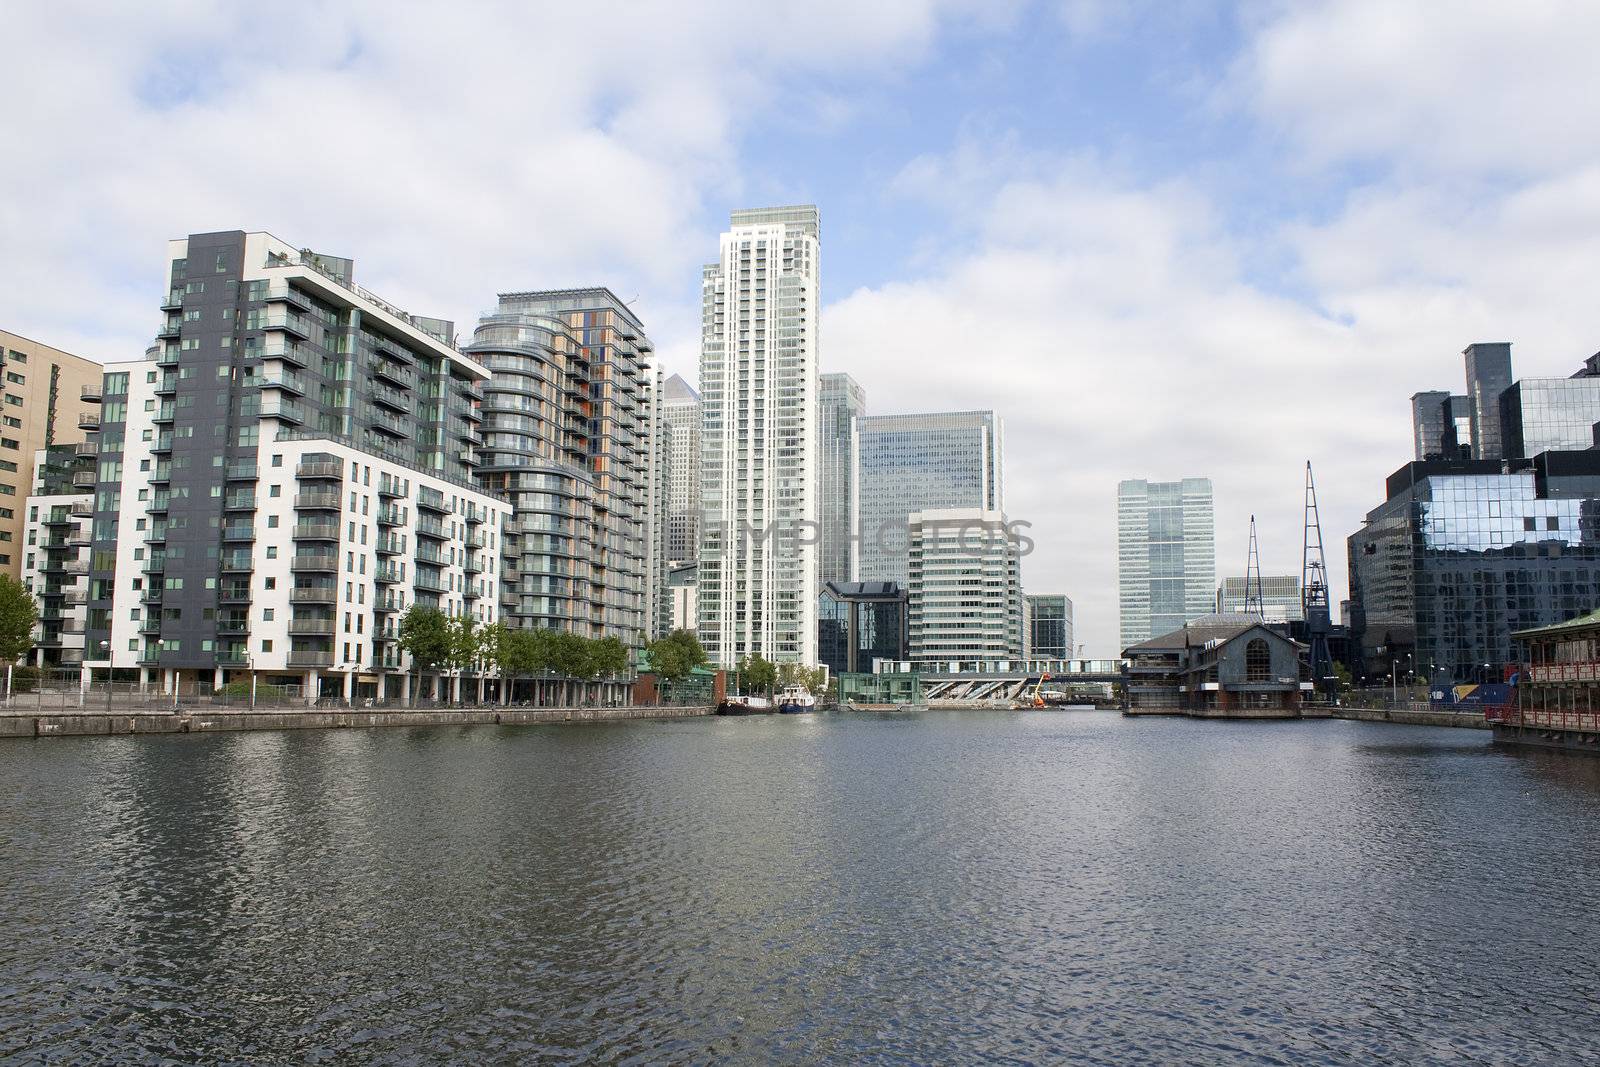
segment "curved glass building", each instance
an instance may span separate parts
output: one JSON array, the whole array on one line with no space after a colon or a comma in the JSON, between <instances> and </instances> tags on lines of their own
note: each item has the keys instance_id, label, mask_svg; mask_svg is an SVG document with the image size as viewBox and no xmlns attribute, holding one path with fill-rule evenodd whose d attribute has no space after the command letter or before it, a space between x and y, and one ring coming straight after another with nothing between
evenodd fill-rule
<instances>
[{"instance_id":1,"label":"curved glass building","mask_svg":"<svg viewBox=\"0 0 1600 1067\"><path fill-rule=\"evenodd\" d=\"M635 315L608 288L502 293L496 311L482 318L467 350L493 374L484 391L484 437L479 482L513 503L515 515L504 539L503 615L512 625L563 630L589 637L617 637L634 649L644 640L648 551L646 499L650 405L647 357L652 347Z\"/></svg>"}]
</instances>

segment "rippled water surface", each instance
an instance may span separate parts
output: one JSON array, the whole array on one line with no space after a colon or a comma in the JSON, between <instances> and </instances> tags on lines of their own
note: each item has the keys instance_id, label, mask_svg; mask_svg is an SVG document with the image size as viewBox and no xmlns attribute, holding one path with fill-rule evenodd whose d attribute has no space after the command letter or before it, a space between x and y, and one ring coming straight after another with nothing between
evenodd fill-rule
<instances>
[{"instance_id":1,"label":"rippled water surface","mask_svg":"<svg viewBox=\"0 0 1600 1067\"><path fill-rule=\"evenodd\" d=\"M242 1062L636 1061L1393 1062L1600 1062L1600 760L1497 749L1482 732L1332 722L1224 724L1056 712L792 717L559 727L347 731L0 742L0 1060Z\"/></svg>"}]
</instances>

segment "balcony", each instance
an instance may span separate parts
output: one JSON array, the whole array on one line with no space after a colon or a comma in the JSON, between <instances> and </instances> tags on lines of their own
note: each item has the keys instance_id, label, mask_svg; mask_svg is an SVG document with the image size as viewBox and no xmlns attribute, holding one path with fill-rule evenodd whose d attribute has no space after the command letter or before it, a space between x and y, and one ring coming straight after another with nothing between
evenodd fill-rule
<instances>
[{"instance_id":1,"label":"balcony","mask_svg":"<svg viewBox=\"0 0 1600 1067\"><path fill-rule=\"evenodd\" d=\"M373 429L401 438L411 437L411 431L403 419L387 412L375 410L370 414L369 423Z\"/></svg>"},{"instance_id":2,"label":"balcony","mask_svg":"<svg viewBox=\"0 0 1600 1067\"><path fill-rule=\"evenodd\" d=\"M141 599L145 604L159 606L162 600L163 590L158 587L148 587L142 592Z\"/></svg>"},{"instance_id":3,"label":"balcony","mask_svg":"<svg viewBox=\"0 0 1600 1067\"><path fill-rule=\"evenodd\" d=\"M403 525L405 521L404 514L402 510L392 505L381 506L377 516L378 525L391 526Z\"/></svg>"},{"instance_id":4,"label":"balcony","mask_svg":"<svg viewBox=\"0 0 1600 1067\"><path fill-rule=\"evenodd\" d=\"M378 488L379 497L401 497L405 495L405 490L398 479L393 479L385 475L380 477L380 482Z\"/></svg>"},{"instance_id":5,"label":"balcony","mask_svg":"<svg viewBox=\"0 0 1600 1067\"><path fill-rule=\"evenodd\" d=\"M156 367L161 368L173 368L179 366L179 348L175 345L170 345L165 347L156 360Z\"/></svg>"},{"instance_id":6,"label":"balcony","mask_svg":"<svg viewBox=\"0 0 1600 1067\"><path fill-rule=\"evenodd\" d=\"M302 316L291 314L285 309L274 309L269 311L261 325L264 330L282 332L304 340L310 338L310 323Z\"/></svg>"},{"instance_id":7,"label":"balcony","mask_svg":"<svg viewBox=\"0 0 1600 1067\"><path fill-rule=\"evenodd\" d=\"M154 483L158 482L163 483L169 482L171 478L171 466L169 462L158 462L155 468L148 477L148 481Z\"/></svg>"},{"instance_id":8,"label":"balcony","mask_svg":"<svg viewBox=\"0 0 1600 1067\"><path fill-rule=\"evenodd\" d=\"M402 413L408 413L411 409L412 400L405 392L375 380L369 383L369 395L375 403L382 404Z\"/></svg>"},{"instance_id":9,"label":"balcony","mask_svg":"<svg viewBox=\"0 0 1600 1067\"><path fill-rule=\"evenodd\" d=\"M259 379L260 388L264 390L277 390L294 394L300 396L304 396L307 390L306 383L296 375L284 372L280 372L267 375Z\"/></svg>"},{"instance_id":10,"label":"balcony","mask_svg":"<svg viewBox=\"0 0 1600 1067\"><path fill-rule=\"evenodd\" d=\"M301 510L340 510L340 493L330 491L314 491L297 494L294 500L294 508Z\"/></svg>"},{"instance_id":11,"label":"balcony","mask_svg":"<svg viewBox=\"0 0 1600 1067\"><path fill-rule=\"evenodd\" d=\"M242 646L217 650L214 655L215 663L220 666L237 666L242 667L251 665L251 656L247 649Z\"/></svg>"},{"instance_id":12,"label":"balcony","mask_svg":"<svg viewBox=\"0 0 1600 1067\"><path fill-rule=\"evenodd\" d=\"M417 503L419 507L442 513L448 513L449 509L443 494L438 491L424 487L418 490Z\"/></svg>"},{"instance_id":13,"label":"balcony","mask_svg":"<svg viewBox=\"0 0 1600 1067\"><path fill-rule=\"evenodd\" d=\"M291 557L291 572L332 572L338 570L338 557L334 555L300 554Z\"/></svg>"},{"instance_id":14,"label":"balcony","mask_svg":"<svg viewBox=\"0 0 1600 1067\"><path fill-rule=\"evenodd\" d=\"M91 535L87 526L80 526L70 532L67 539L67 546L75 548L82 548L91 546Z\"/></svg>"},{"instance_id":15,"label":"balcony","mask_svg":"<svg viewBox=\"0 0 1600 1067\"><path fill-rule=\"evenodd\" d=\"M335 619L331 617L324 618L295 618L289 622L288 632L293 635L317 635L330 636L335 633Z\"/></svg>"},{"instance_id":16,"label":"balcony","mask_svg":"<svg viewBox=\"0 0 1600 1067\"><path fill-rule=\"evenodd\" d=\"M254 492L241 493L240 492L226 494L224 500L224 510L254 510L257 505L257 499Z\"/></svg>"},{"instance_id":17,"label":"balcony","mask_svg":"<svg viewBox=\"0 0 1600 1067\"><path fill-rule=\"evenodd\" d=\"M315 585L297 586L290 590L290 602L294 604L335 604L337 600L337 587L331 583L326 585Z\"/></svg>"},{"instance_id":18,"label":"balcony","mask_svg":"<svg viewBox=\"0 0 1600 1067\"><path fill-rule=\"evenodd\" d=\"M267 302L280 302L299 307L309 311L312 305L310 299L303 293L295 289L284 279L272 281L269 285L266 297Z\"/></svg>"},{"instance_id":19,"label":"balcony","mask_svg":"<svg viewBox=\"0 0 1600 1067\"><path fill-rule=\"evenodd\" d=\"M223 540L228 541L253 541L255 537L255 530L253 524L230 524L223 527Z\"/></svg>"},{"instance_id":20,"label":"balcony","mask_svg":"<svg viewBox=\"0 0 1600 1067\"><path fill-rule=\"evenodd\" d=\"M309 668L324 667L331 667L335 656L331 650L309 650L301 649L289 651L287 659L288 666Z\"/></svg>"},{"instance_id":21,"label":"balcony","mask_svg":"<svg viewBox=\"0 0 1600 1067\"><path fill-rule=\"evenodd\" d=\"M158 406L156 410L151 416L152 421L158 424L163 423L167 423L175 421L176 405L170 402L164 402Z\"/></svg>"},{"instance_id":22,"label":"balcony","mask_svg":"<svg viewBox=\"0 0 1600 1067\"><path fill-rule=\"evenodd\" d=\"M100 403L102 400L102 384L94 384L81 386L79 397L81 402L88 403Z\"/></svg>"},{"instance_id":23,"label":"balcony","mask_svg":"<svg viewBox=\"0 0 1600 1067\"><path fill-rule=\"evenodd\" d=\"M262 418L273 418L298 425L306 422L306 415L304 409L294 402L280 399L264 399L260 407L259 414Z\"/></svg>"},{"instance_id":24,"label":"balcony","mask_svg":"<svg viewBox=\"0 0 1600 1067\"><path fill-rule=\"evenodd\" d=\"M442 567L447 565L447 561L441 551L436 546L419 544L415 556L418 562L430 563Z\"/></svg>"},{"instance_id":25,"label":"balcony","mask_svg":"<svg viewBox=\"0 0 1600 1067\"><path fill-rule=\"evenodd\" d=\"M317 540L327 540L338 541L340 536L340 529L337 524L329 523L301 523L294 526L293 535L294 539Z\"/></svg>"},{"instance_id":26,"label":"balcony","mask_svg":"<svg viewBox=\"0 0 1600 1067\"><path fill-rule=\"evenodd\" d=\"M225 604L248 603L251 598L250 586L241 584L225 585L218 592L218 602Z\"/></svg>"},{"instance_id":27,"label":"balcony","mask_svg":"<svg viewBox=\"0 0 1600 1067\"><path fill-rule=\"evenodd\" d=\"M232 636L249 634L249 615L233 615L231 616L218 616L216 623L216 633L220 636Z\"/></svg>"},{"instance_id":28,"label":"balcony","mask_svg":"<svg viewBox=\"0 0 1600 1067\"><path fill-rule=\"evenodd\" d=\"M85 412L79 414L77 422L78 428L87 433L97 433L100 429L100 419L98 414Z\"/></svg>"},{"instance_id":29,"label":"balcony","mask_svg":"<svg viewBox=\"0 0 1600 1067\"><path fill-rule=\"evenodd\" d=\"M72 484L75 488L86 489L93 489L97 483L97 472L93 469L73 471Z\"/></svg>"},{"instance_id":30,"label":"balcony","mask_svg":"<svg viewBox=\"0 0 1600 1067\"><path fill-rule=\"evenodd\" d=\"M174 372L169 372L159 376L153 388L153 392L159 396L176 393L178 375Z\"/></svg>"},{"instance_id":31,"label":"balcony","mask_svg":"<svg viewBox=\"0 0 1600 1067\"><path fill-rule=\"evenodd\" d=\"M403 581L403 573L399 566L389 561L379 560L374 572L374 581L380 584L396 584Z\"/></svg>"},{"instance_id":32,"label":"balcony","mask_svg":"<svg viewBox=\"0 0 1600 1067\"><path fill-rule=\"evenodd\" d=\"M297 344L269 340L262 346L261 355L263 360L279 360L304 369L308 364L309 352L300 348Z\"/></svg>"},{"instance_id":33,"label":"balcony","mask_svg":"<svg viewBox=\"0 0 1600 1067\"><path fill-rule=\"evenodd\" d=\"M386 360L379 360L372 369L375 376L407 390L412 389L415 384L415 376L409 369Z\"/></svg>"},{"instance_id":34,"label":"balcony","mask_svg":"<svg viewBox=\"0 0 1600 1067\"><path fill-rule=\"evenodd\" d=\"M438 593L444 593L448 591L441 578L438 575L419 569L415 573L412 585L415 589Z\"/></svg>"},{"instance_id":35,"label":"balcony","mask_svg":"<svg viewBox=\"0 0 1600 1067\"><path fill-rule=\"evenodd\" d=\"M75 577L86 576L89 572L89 565L87 561L76 559L66 561L62 569L66 575Z\"/></svg>"},{"instance_id":36,"label":"balcony","mask_svg":"<svg viewBox=\"0 0 1600 1067\"><path fill-rule=\"evenodd\" d=\"M67 606L81 606L87 604L87 595L85 591L81 590L68 590L63 593L64 598L63 603ZM45 595L49 595L48 589Z\"/></svg>"},{"instance_id":37,"label":"balcony","mask_svg":"<svg viewBox=\"0 0 1600 1067\"><path fill-rule=\"evenodd\" d=\"M76 442L73 446L73 455L80 458L89 457L96 457L99 452L99 447L98 442L93 441Z\"/></svg>"},{"instance_id":38,"label":"balcony","mask_svg":"<svg viewBox=\"0 0 1600 1067\"><path fill-rule=\"evenodd\" d=\"M137 628L142 635L159 635L162 624L155 608L150 613L140 622Z\"/></svg>"},{"instance_id":39,"label":"balcony","mask_svg":"<svg viewBox=\"0 0 1600 1067\"><path fill-rule=\"evenodd\" d=\"M420 517L416 526L416 533L421 536L442 540L448 539L449 535L440 521L434 518Z\"/></svg>"},{"instance_id":40,"label":"balcony","mask_svg":"<svg viewBox=\"0 0 1600 1067\"><path fill-rule=\"evenodd\" d=\"M300 463L296 469L297 478L308 479L342 479L343 467L341 461L331 460L307 460Z\"/></svg>"},{"instance_id":41,"label":"balcony","mask_svg":"<svg viewBox=\"0 0 1600 1067\"><path fill-rule=\"evenodd\" d=\"M375 552L379 555L398 555L405 553L405 542L404 538L394 535L378 538L375 544Z\"/></svg>"},{"instance_id":42,"label":"balcony","mask_svg":"<svg viewBox=\"0 0 1600 1067\"><path fill-rule=\"evenodd\" d=\"M406 610L403 598L391 592L389 595L376 598L374 602L374 611L381 613L401 612Z\"/></svg>"},{"instance_id":43,"label":"balcony","mask_svg":"<svg viewBox=\"0 0 1600 1067\"><path fill-rule=\"evenodd\" d=\"M230 480L255 480L258 475L258 466L253 462L241 462L227 465L226 478Z\"/></svg>"},{"instance_id":44,"label":"balcony","mask_svg":"<svg viewBox=\"0 0 1600 1067\"><path fill-rule=\"evenodd\" d=\"M253 570L253 556L244 554L224 555L220 560L220 570L224 573L232 573L249 572Z\"/></svg>"},{"instance_id":45,"label":"balcony","mask_svg":"<svg viewBox=\"0 0 1600 1067\"><path fill-rule=\"evenodd\" d=\"M168 311L181 309L183 302L184 292L182 288L175 288L170 291L165 301L160 306L162 310Z\"/></svg>"},{"instance_id":46,"label":"balcony","mask_svg":"<svg viewBox=\"0 0 1600 1067\"><path fill-rule=\"evenodd\" d=\"M88 500L75 501L70 504L69 509L71 516L78 518L91 518L94 514L94 506L92 501Z\"/></svg>"}]
</instances>

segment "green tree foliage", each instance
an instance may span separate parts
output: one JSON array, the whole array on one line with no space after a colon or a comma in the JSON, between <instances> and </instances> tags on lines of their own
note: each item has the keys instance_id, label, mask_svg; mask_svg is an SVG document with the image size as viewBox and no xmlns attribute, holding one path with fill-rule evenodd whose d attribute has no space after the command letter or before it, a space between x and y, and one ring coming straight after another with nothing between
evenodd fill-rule
<instances>
[{"instance_id":1,"label":"green tree foliage","mask_svg":"<svg viewBox=\"0 0 1600 1067\"><path fill-rule=\"evenodd\" d=\"M771 693L778 680L778 669L773 663L758 655L750 655L740 660L736 668L740 689L745 693L760 692Z\"/></svg>"},{"instance_id":2,"label":"green tree foliage","mask_svg":"<svg viewBox=\"0 0 1600 1067\"><path fill-rule=\"evenodd\" d=\"M696 668L704 666L707 662L706 653L694 634L684 629L678 629L646 646L652 671L661 681L674 686L686 679Z\"/></svg>"},{"instance_id":3,"label":"green tree foliage","mask_svg":"<svg viewBox=\"0 0 1600 1067\"><path fill-rule=\"evenodd\" d=\"M434 608L412 605L402 618L399 628L399 642L403 650L411 656L414 669L419 672L430 670L451 662L453 647L451 621L442 613Z\"/></svg>"},{"instance_id":4,"label":"green tree foliage","mask_svg":"<svg viewBox=\"0 0 1600 1067\"><path fill-rule=\"evenodd\" d=\"M38 605L32 594L18 581L7 575L0 574L0 662L14 663L28 653L34 646L33 631L38 619Z\"/></svg>"},{"instance_id":5,"label":"green tree foliage","mask_svg":"<svg viewBox=\"0 0 1600 1067\"><path fill-rule=\"evenodd\" d=\"M452 669L463 670L473 667L479 662L480 648L480 637L478 623L471 616L462 615L448 619L449 653L446 661Z\"/></svg>"},{"instance_id":6,"label":"green tree foliage","mask_svg":"<svg viewBox=\"0 0 1600 1067\"><path fill-rule=\"evenodd\" d=\"M618 638L608 637L590 642L589 655L590 665L599 676L612 677L627 673L629 666L629 658L627 648Z\"/></svg>"}]
</instances>

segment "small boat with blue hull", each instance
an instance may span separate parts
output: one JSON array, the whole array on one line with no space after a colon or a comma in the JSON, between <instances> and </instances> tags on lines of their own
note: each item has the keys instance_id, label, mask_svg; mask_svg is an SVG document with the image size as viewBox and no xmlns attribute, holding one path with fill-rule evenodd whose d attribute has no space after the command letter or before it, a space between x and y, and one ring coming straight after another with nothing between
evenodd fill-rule
<instances>
[{"instance_id":1,"label":"small boat with blue hull","mask_svg":"<svg viewBox=\"0 0 1600 1067\"><path fill-rule=\"evenodd\" d=\"M781 692L778 698L778 711L783 714L801 714L816 711L816 701L808 688L802 685L791 685L785 687Z\"/></svg>"}]
</instances>

